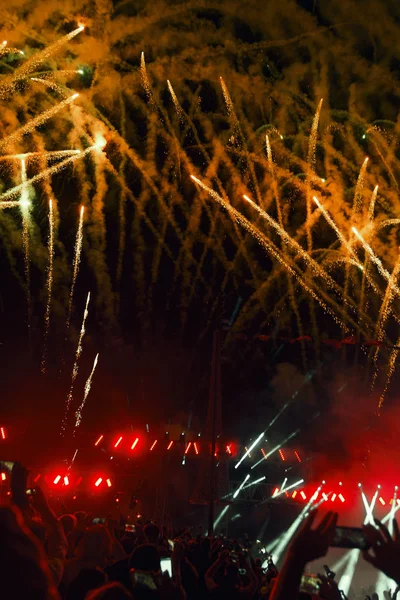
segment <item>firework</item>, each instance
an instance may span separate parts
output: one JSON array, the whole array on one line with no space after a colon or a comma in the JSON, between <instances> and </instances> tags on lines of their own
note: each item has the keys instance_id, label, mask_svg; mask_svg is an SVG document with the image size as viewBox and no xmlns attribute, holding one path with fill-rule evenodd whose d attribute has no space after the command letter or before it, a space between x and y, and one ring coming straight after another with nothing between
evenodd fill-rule
<instances>
[{"instance_id":1,"label":"firework","mask_svg":"<svg viewBox=\"0 0 400 600\"><path fill-rule=\"evenodd\" d=\"M21 183L19 187L20 195L20 199L19 203L22 216L22 235L24 256L25 276L26 293L28 312L28 326L30 332L31 326L31 297L30 274L30 259L29 238L30 216L30 210L31 204L29 198L29 190L27 181L26 164L25 159L21 159L20 163L21 167Z\"/></svg>"},{"instance_id":2,"label":"firework","mask_svg":"<svg viewBox=\"0 0 400 600\"><path fill-rule=\"evenodd\" d=\"M72 402L73 396L73 391L74 385L78 372L78 362L82 352L82 342L86 331L85 328L86 321L88 314L88 307L90 299L90 291L87 297L82 324L79 337L72 373L71 384L69 392L66 400L65 407L64 415L61 427L61 436L65 435L66 428L68 415L70 407Z\"/></svg>"},{"instance_id":3,"label":"firework","mask_svg":"<svg viewBox=\"0 0 400 600\"><path fill-rule=\"evenodd\" d=\"M76 420L75 424L74 435L76 430L80 425L82 420L82 412L84 408L88 396L91 388L92 380L98 361L99 354L97 354L95 358L92 370L86 382L84 390L84 395L81 404L75 414Z\"/></svg>"},{"instance_id":4,"label":"firework","mask_svg":"<svg viewBox=\"0 0 400 600\"><path fill-rule=\"evenodd\" d=\"M43 354L41 368L43 374L46 370L47 354L47 342L50 326L50 319L51 305L53 282L53 269L54 247L54 228L53 205L52 198L49 201L49 225L48 248L49 261L48 265L47 288L47 299L45 317L44 349Z\"/></svg>"},{"instance_id":5,"label":"firework","mask_svg":"<svg viewBox=\"0 0 400 600\"><path fill-rule=\"evenodd\" d=\"M80 211L80 215L78 227L75 244L73 264L73 274L70 294L66 326L67 332L69 329L72 311L74 294L75 286L79 270L83 238L83 226L84 210L84 206L82 206Z\"/></svg>"}]
</instances>

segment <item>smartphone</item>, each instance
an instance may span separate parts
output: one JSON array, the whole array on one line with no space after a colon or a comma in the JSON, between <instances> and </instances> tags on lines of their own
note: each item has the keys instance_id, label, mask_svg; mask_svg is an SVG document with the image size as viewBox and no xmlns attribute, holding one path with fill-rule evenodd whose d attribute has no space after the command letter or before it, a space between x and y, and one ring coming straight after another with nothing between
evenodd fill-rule
<instances>
[{"instance_id":1,"label":"smartphone","mask_svg":"<svg viewBox=\"0 0 400 600\"><path fill-rule=\"evenodd\" d=\"M130 573L132 581L134 587L138 587L145 588L151 590L157 590L157 586L152 575L148 572L132 569Z\"/></svg>"},{"instance_id":2,"label":"smartphone","mask_svg":"<svg viewBox=\"0 0 400 600\"><path fill-rule=\"evenodd\" d=\"M169 575L172 579L172 569L171 558L169 557L162 557L160 560L161 568L161 572L163 573L168 572Z\"/></svg>"},{"instance_id":3,"label":"smartphone","mask_svg":"<svg viewBox=\"0 0 400 600\"><path fill-rule=\"evenodd\" d=\"M125 523L125 532L130 532L135 533L136 529L135 525L134 525L130 523Z\"/></svg>"},{"instance_id":4,"label":"smartphone","mask_svg":"<svg viewBox=\"0 0 400 600\"><path fill-rule=\"evenodd\" d=\"M317 575L304 574L301 579L300 592L314 595L318 595L320 587L320 580Z\"/></svg>"},{"instance_id":5,"label":"smartphone","mask_svg":"<svg viewBox=\"0 0 400 600\"><path fill-rule=\"evenodd\" d=\"M92 520L92 524L94 525L101 524L105 524L106 520L105 518L97 517Z\"/></svg>"},{"instance_id":6,"label":"smartphone","mask_svg":"<svg viewBox=\"0 0 400 600\"><path fill-rule=\"evenodd\" d=\"M334 547L338 547L343 548L367 550L370 546L363 529L359 528L347 527L336 527L334 539L332 545Z\"/></svg>"}]
</instances>

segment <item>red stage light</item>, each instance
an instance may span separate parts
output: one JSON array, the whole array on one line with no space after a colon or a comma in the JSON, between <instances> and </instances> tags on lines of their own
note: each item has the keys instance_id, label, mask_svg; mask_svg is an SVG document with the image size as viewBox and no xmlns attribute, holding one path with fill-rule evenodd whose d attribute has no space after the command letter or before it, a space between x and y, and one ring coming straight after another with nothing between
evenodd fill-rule
<instances>
[{"instance_id":1,"label":"red stage light","mask_svg":"<svg viewBox=\"0 0 400 600\"><path fill-rule=\"evenodd\" d=\"M173 442L174 441L171 441L168 446L167 449L168 450L170 450L171 446L172 448Z\"/></svg>"},{"instance_id":2,"label":"red stage light","mask_svg":"<svg viewBox=\"0 0 400 600\"><path fill-rule=\"evenodd\" d=\"M283 461L285 461L285 457L283 451L280 449L279 448L279 453L282 460Z\"/></svg>"},{"instance_id":3,"label":"red stage light","mask_svg":"<svg viewBox=\"0 0 400 600\"><path fill-rule=\"evenodd\" d=\"M103 480L100 476L95 483L95 486L98 487L99 487Z\"/></svg>"},{"instance_id":4,"label":"red stage light","mask_svg":"<svg viewBox=\"0 0 400 600\"><path fill-rule=\"evenodd\" d=\"M303 500L306 500L307 497L305 493L303 492L305 491L301 491L300 494L302 496Z\"/></svg>"},{"instance_id":5,"label":"red stage light","mask_svg":"<svg viewBox=\"0 0 400 600\"><path fill-rule=\"evenodd\" d=\"M303 462L302 461L297 451L294 451L296 457L299 463Z\"/></svg>"},{"instance_id":6,"label":"red stage light","mask_svg":"<svg viewBox=\"0 0 400 600\"><path fill-rule=\"evenodd\" d=\"M5 429L6 428L2 427L0 429L1 432L1 436L4 441L6 438L6 434Z\"/></svg>"},{"instance_id":7,"label":"red stage light","mask_svg":"<svg viewBox=\"0 0 400 600\"><path fill-rule=\"evenodd\" d=\"M335 492L334 494L332 494L331 498L331 502L334 502L336 498L336 497L337 496Z\"/></svg>"},{"instance_id":8,"label":"red stage light","mask_svg":"<svg viewBox=\"0 0 400 600\"><path fill-rule=\"evenodd\" d=\"M226 446L226 450L227 454L231 455L232 453L231 446L230 444Z\"/></svg>"},{"instance_id":9,"label":"red stage light","mask_svg":"<svg viewBox=\"0 0 400 600\"><path fill-rule=\"evenodd\" d=\"M80 476L76 482L76 485L79 485L82 481L83 478L81 477Z\"/></svg>"},{"instance_id":10,"label":"red stage light","mask_svg":"<svg viewBox=\"0 0 400 600\"><path fill-rule=\"evenodd\" d=\"M277 487L276 487L273 492L272 497L273 497L281 490Z\"/></svg>"},{"instance_id":11,"label":"red stage light","mask_svg":"<svg viewBox=\"0 0 400 600\"><path fill-rule=\"evenodd\" d=\"M34 479L34 481L33 479L34 483L36 483L40 480L41 476L41 474L37 474Z\"/></svg>"},{"instance_id":12,"label":"red stage light","mask_svg":"<svg viewBox=\"0 0 400 600\"><path fill-rule=\"evenodd\" d=\"M324 493L322 493L322 498L323 496L324 501L328 501L328 496Z\"/></svg>"},{"instance_id":13,"label":"red stage light","mask_svg":"<svg viewBox=\"0 0 400 600\"><path fill-rule=\"evenodd\" d=\"M383 507L384 505L385 507L386 502L385 501L382 497L379 497L379 501Z\"/></svg>"},{"instance_id":14,"label":"red stage light","mask_svg":"<svg viewBox=\"0 0 400 600\"><path fill-rule=\"evenodd\" d=\"M72 499L75 500L76 500L77 496L75 494Z\"/></svg>"},{"instance_id":15,"label":"red stage light","mask_svg":"<svg viewBox=\"0 0 400 600\"><path fill-rule=\"evenodd\" d=\"M69 480L68 476L65 476L64 479L64 485L67 486L69 485Z\"/></svg>"},{"instance_id":16,"label":"red stage light","mask_svg":"<svg viewBox=\"0 0 400 600\"><path fill-rule=\"evenodd\" d=\"M157 440L155 440L150 448L150 451L152 451L157 443Z\"/></svg>"},{"instance_id":17,"label":"red stage light","mask_svg":"<svg viewBox=\"0 0 400 600\"><path fill-rule=\"evenodd\" d=\"M196 455L200 454L199 453L198 446L197 448L197 444L198 443L194 442L194 447Z\"/></svg>"},{"instance_id":18,"label":"red stage light","mask_svg":"<svg viewBox=\"0 0 400 600\"><path fill-rule=\"evenodd\" d=\"M123 436L120 436L116 443L115 442L114 448L117 448L120 444L123 438Z\"/></svg>"},{"instance_id":19,"label":"red stage light","mask_svg":"<svg viewBox=\"0 0 400 600\"><path fill-rule=\"evenodd\" d=\"M98 446L103 439L104 437L104 435L101 435L97 440L95 443L95 446Z\"/></svg>"},{"instance_id":20,"label":"red stage light","mask_svg":"<svg viewBox=\"0 0 400 600\"><path fill-rule=\"evenodd\" d=\"M294 499L297 495L298 492L295 490L292 494L292 498Z\"/></svg>"},{"instance_id":21,"label":"red stage light","mask_svg":"<svg viewBox=\"0 0 400 600\"><path fill-rule=\"evenodd\" d=\"M187 454L190 448L192 443L190 442L189 441L185 450L185 454Z\"/></svg>"},{"instance_id":22,"label":"red stage light","mask_svg":"<svg viewBox=\"0 0 400 600\"><path fill-rule=\"evenodd\" d=\"M132 450L135 448L139 441L139 440L138 436L134 441L131 447L131 451Z\"/></svg>"},{"instance_id":23,"label":"red stage light","mask_svg":"<svg viewBox=\"0 0 400 600\"><path fill-rule=\"evenodd\" d=\"M111 487L112 485L112 483L110 479L108 478L106 481L108 487Z\"/></svg>"},{"instance_id":24,"label":"red stage light","mask_svg":"<svg viewBox=\"0 0 400 600\"><path fill-rule=\"evenodd\" d=\"M1 480L4 481L6 480L6 475L3 471L1 474Z\"/></svg>"},{"instance_id":25,"label":"red stage light","mask_svg":"<svg viewBox=\"0 0 400 600\"><path fill-rule=\"evenodd\" d=\"M57 475L53 482L56 486L58 484L61 479L61 475Z\"/></svg>"},{"instance_id":26,"label":"red stage light","mask_svg":"<svg viewBox=\"0 0 400 600\"><path fill-rule=\"evenodd\" d=\"M345 499L342 494L339 494L338 497L341 501L343 504L345 501Z\"/></svg>"},{"instance_id":27,"label":"red stage light","mask_svg":"<svg viewBox=\"0 0 400 600\"><path fill-rule=\"evenodd\" d=\"M261 453L262 453L264 458L266 459L267 457L265 450L262 448L261 449Z\"/></svg>"}]
</instances>

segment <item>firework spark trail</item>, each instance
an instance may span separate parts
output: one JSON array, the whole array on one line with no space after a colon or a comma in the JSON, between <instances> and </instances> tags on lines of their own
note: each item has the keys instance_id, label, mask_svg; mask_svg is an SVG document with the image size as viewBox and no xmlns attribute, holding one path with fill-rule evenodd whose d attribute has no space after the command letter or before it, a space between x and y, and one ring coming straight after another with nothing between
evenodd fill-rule
<instances>
[{"instance_id":1,"label":"firework spark trail","mask_svg":"<svg viewBox=\"0 0 400 600\"><path fill-rule=\"evenodd\" d=\"M390 284L391 288L396 294L396 295L400 296L400 289L394 283L390 282L391 278L390 273L384 268L382 263L380 259L378 258L369 245L364 239L355 227L351 227L353 232L364 247L365 251L369 254L372 261L377 267L380 273Z\"/></svg>"},{"instance_id":2,"label":"firework spark trail","mask_svg":"<svg viewBox=\"0 0 400 600\"><path fill-rule=\"evenodd\" d=\"M91 388L92 380L98 361L99 354L97 354L95 358L92 370L86 382L84 390L84 396L81 404L75 414L76 420L73 435L75 435L76 429L80 426L82 419L82 412L84 408L85 404Z\"/></svg>"},{"instance_id":3,"label":"firework spark trail","mask_svg":"<svg viewBox=\"0 0 400 600\"><path fill-rule=\"evenodd\" d=\"M371 196L370 205L369 203L368 217L370 221L373 221L375 208L376 200L378 192L378 185L376 185Z\"/></svg>"},{"instance_id":4,"label":"firework spark trail","mask_svg":"<svg viewBox=\"0 0 400 600\"><path fill-rule=\"evenodd\" d=\"M388 371L383 391L380 397L378 404L377 410L377 414L380 415L380 412L384 403L385 396L391 381L392 377L394 373L397 359L399 352L399 348L394 347L392 351L389 358L389 364ZM396 341L396 346L400 346L400 337Z\"/></svg>"},{"instance_id":5,"label":"firework spark trail","mask_svg":"<svg viewBox=\"0 0 400 600\"><path fill-rule=\"evenodd\" d=\"M146 68L145 57L144 52L142 52L141 55L141 62L140 69L142 81L142 84L146 94L148 102L151 104L153 103L153 96L151 87Z\"/></svg>"},{"instance_id":6,"label":"firework spark trail","mask_svg":"<svg viewBox=\"0 0 400 600\"><path fill-rule=\"evenodd\" d=\"M359 309L361 315L367 307L365 300L365 296L366 284L368 277L369 256L368 253L365 253L361 286ZM375 205L378 192L378 184L374 189L371 196L368 212L368 219L372 224L374 217ZM357 347L357 355L358 353L358 346ZM370 285L372 283L369 281ZM358 359L358 356L355 357Z\"/></svg>"},{"instance_id":7,"label":"firework spark trail","mask_svg":"<svg viewBox=\"0 0 400 600\"><path fill-rule=\"evenodd\" d=\"M366 171L368 164L369 159L367 156L364 161L360 170L359 176L357 180L354 197L353 206L353 216L357 216L362 210L363 206L363 192L365 180Z\"/></svg>"},{"instance_id":8,"label":"firework spark trail","mask_svg":"<svg viewBox=\"0 0 400 600\"><path fill-rule=\"evenodd\" d=\"M238 211L214 191L193 175L191 175L192 180L194 181L202 188L216 201L227 210L230 215L245 229L251 234L265 251L270 254L279 261L281 265L291 273L305 290L308 293L318 302L325 312L331 315L335 322L344 328L344 324L319 296L315 293L295 270L283 260L282 256L277 251L269 240Z\"/></svg>"},{"instance_id":9,"label":"firework spark trail","mask_svg":"<svg viewBox=\"0 0 400 600\"><path fill-rule=\"evenodd\" d=\"M117 283L119 288L121 281L125 248L126 234L126 218L125 214L126 196L125 192L121 190L119 206L119 235L118 256L116 276ZM119 95L119 100L121 115L120 123L121 133L123 137L126 137L126 115L124 99L122 92ZM123 180L125 180L125 171L127 159L125 154L123 154L119 168L119 177ZM119 291L119 299L120 297L120 289Z\"/></svg>"},{"instance_id":10,"label":"firework spark trail","mask_svg":"<svg viewBox=\"0 0 400 600\"><path fill-rule=\"evenodd\" d=\"M0 202L5 199L11 198L19 194L23 190L34 183L40 181L61 170L67 165L81 159L82 158L91 152L96 151L100 151L99 146L96 144L91 146L85 150L71 156L57 164L42 171L30 179L0 195Z\"/></svg>"},{"instance_id":11,"label":"firework spark trail","mask_svg":"<svg viewBox=\"0 0 400 600\"><path fill-rule=\"evenodd\" d=\"M386 227L400 224L400 219L396 218L394 219L386 219L377 224L375 228L377 230L375 231L379 231L381 229Z\"/></svg>"},{"instance_id":12,"label":"firework spark trail","mask_svg":"<svg viewBox=\"0 0 400 600\"><path fill-rule=\"evenodd\" d=\"M12 77L6 78L3 84L0 85L0 98L4 98L15 89L15 85L19 82L27 78L32 71L36 70L42 63L48 59L65 44L81 32L85 27L82 25L36 54L17 69L16 70Z\"/></svg>"},{"instance_id":13,"label":"firework spark trail","mask_svg":"<svg viewBox=\"0 0 400 600\"><path fill-rule=\"evenodd\" d=\"M301 245L296 242L269 214L264 211L247 196L243 194L243 198L257 211L259 215L263 217L277 232L303 259L306 263L313 271L317 275L323 278L328 287L335 289L342 295L343 295L342 289L337 284L315 260L303 249ZM348 303L347 298L343 298L344 303Z\"/></svg>"},{"instance_id":14,"label":"firework spark trail","mask_svg":"<svg viewBox=\"0 0 400 600\"><path fill-rule=\"evenodd\" d=\"M35 77L31 77L29 81L37 82L42 84L59 94L65 98L67 98L69 92L68 88L64 86L64 87L59 84L51 79L47 79Z\"/></svg>"},{"instance_id":15,"label":"firework spark trail","mask_svg":"<svg viewBox=\"0 0 400 600\"><path fill-rule=\"evenodd\" d=\"M185 121L185 114L181 106L174 90L169 80L167 80L167 82L168 88L172 98L176 111L181 122L182 123L186 122Z\"/></svg>"},{"instance_id":16,"label":"firework spark trail","mask_svg":"<svg viewBox=\"0 0 400 600\"><path fill-rule=\"evenodd\" d=\"M238 143L241 136L240 124L235 111L234 106L227 87L222 77L220 77L220 82L224 98L225 103L227 108L229 118L231 119L232 127L233 125L234 139L235 143Z\"/></svg>"},{"instance_id":17,"label":"firework spark trail","mask_svg":"<svg viewBox=\"0 0 400 600\"><path fill-rule=\"evenodd\" d=\"M48 249L49 258L47 284L47 300L45 316L44 346L41 367L42 372L46 373L47 355L47 343L50 325L51 303L52 296L53 278L54 241L54 226L53 205L52 198L49 201L49 226Z\"/></svg>"},{"instance_id":18,"label":"firework spark trail","mask_svg":"<svg viewBox=\"0 0 400 600\"><path fill-rule=\"evenodd\" d=\"M19 202L21 210L22 220L22 237L24 256L25 278L26 292L28 315L28 322L29 334L31 334L32 306L31 301L30 276L30 249L29 238L30 216L30 209L29 190L27 176L25 159L21 159L21 183L19 187L20 189L20 200Z\"/></svg>"},{"instance_id":19,"label":"firework spark trail","mask_svg":"<svg viewBox=\"0 0 400 600\"><path fill-rule=\"evenodd\" d=\"M20 205L20 201L3 201L5 202L0 202L0 210L2 210L8 208L12 208Z\"/></svg>"},{"instance_id":20,"label":"firework spark trail","mask_svg":"<svg viewBox=\"0 0 400 600\"><path fill-rule=\"evenodd\" d=\"M52 151L44 152L40 151L18 154L12 154L0 156L0 161L5 161L20 160L24 159L28 161L31 158L35 160L44 158L48 160L62 158L66 156L75 155L80 154L81 150L61 150L59 151Z\"/></svg>"},{"instance_id":21,"label":"firework spark trail","mask_svg":"<svg viewBox=\"0 0 400 600\"><path fill-rule=\"evenodd\" d=\"M73 102L80 94L75 93L51 108L43 112L8 136L0 140L0 149L7 148L11 144L13 144L20 140L23 136L33 131L64 108Z\"/></svg>"},{"instance_id":22,"label":"firework spark trail","mask_svg":"<svg viewBox=\"0 0 400 600\"><path fill-rule=\"evenodd\" d=\"M73 367L72 374L71 385L69 393L66 400L65 407L64 415L61 427L60 435L64 436L66 431L67 421L69 411L70 407L73 397L73 389L74 385L78 372L78 363L80 356L82 352L82 344L83 338L85 334L85 325L86 319L88 315L88 307L90 299L90 292L88 292L84 313L80 334Z\"/></svg>"},{"instance_id":23,"label":"firework spark trail","mask_svg":"<svg viewBox=\"0 0 400 600\"><path fill-rule=\"evenodd\" d=\"M69 301L68 312L66 324L66 329L68 333L70 325L71 318L73 305L74 291L77 278L79 271L80 262L81 258L81 254L83 239L83 226L84 210L84 206L81 206L80 215L76 238L75 243L74 251L73 268L73 274L71 287Z\"/></svg>"}]
</instances>

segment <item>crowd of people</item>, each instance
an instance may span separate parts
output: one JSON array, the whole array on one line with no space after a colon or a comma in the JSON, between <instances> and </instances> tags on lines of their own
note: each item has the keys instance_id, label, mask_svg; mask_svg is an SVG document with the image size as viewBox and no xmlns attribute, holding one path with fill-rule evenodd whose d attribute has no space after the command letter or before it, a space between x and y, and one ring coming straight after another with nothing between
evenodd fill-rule
<instances>
[{"instance_id":1,"label":"crowd of people","mask_svg":"<svg viewBox=\"0 0 400 600\"><path fill-rule=\"evenodd\" d=\"M325 556L333 540L338 517L336 513L328 512L315 524L318 518L317 511L311 512L291 542L279 572L271 560L260 559L249 542L234 541L186 530L177 532L169 531L153 522L138 522L127 531L111 518L100 524L84 511L57 516L51 508L45 494L39 487L26 493L26 472L15 463L12 478L10 504L0 507L1 560L1 597L6 599L55 600L133 599L138 600L198 600L205 598L220 600L292 600L316 595L323 600L340 600L342 595L332 573L318 576L318 591L307 591L301 588L302 576L308 563ZM400 534L396 521L393 522L393 536L382 523L377 521L376 526L366 526L365 532L370 544L370 551L364 551L365 559L400 585Z\"/></svg>"}]
</instances>

